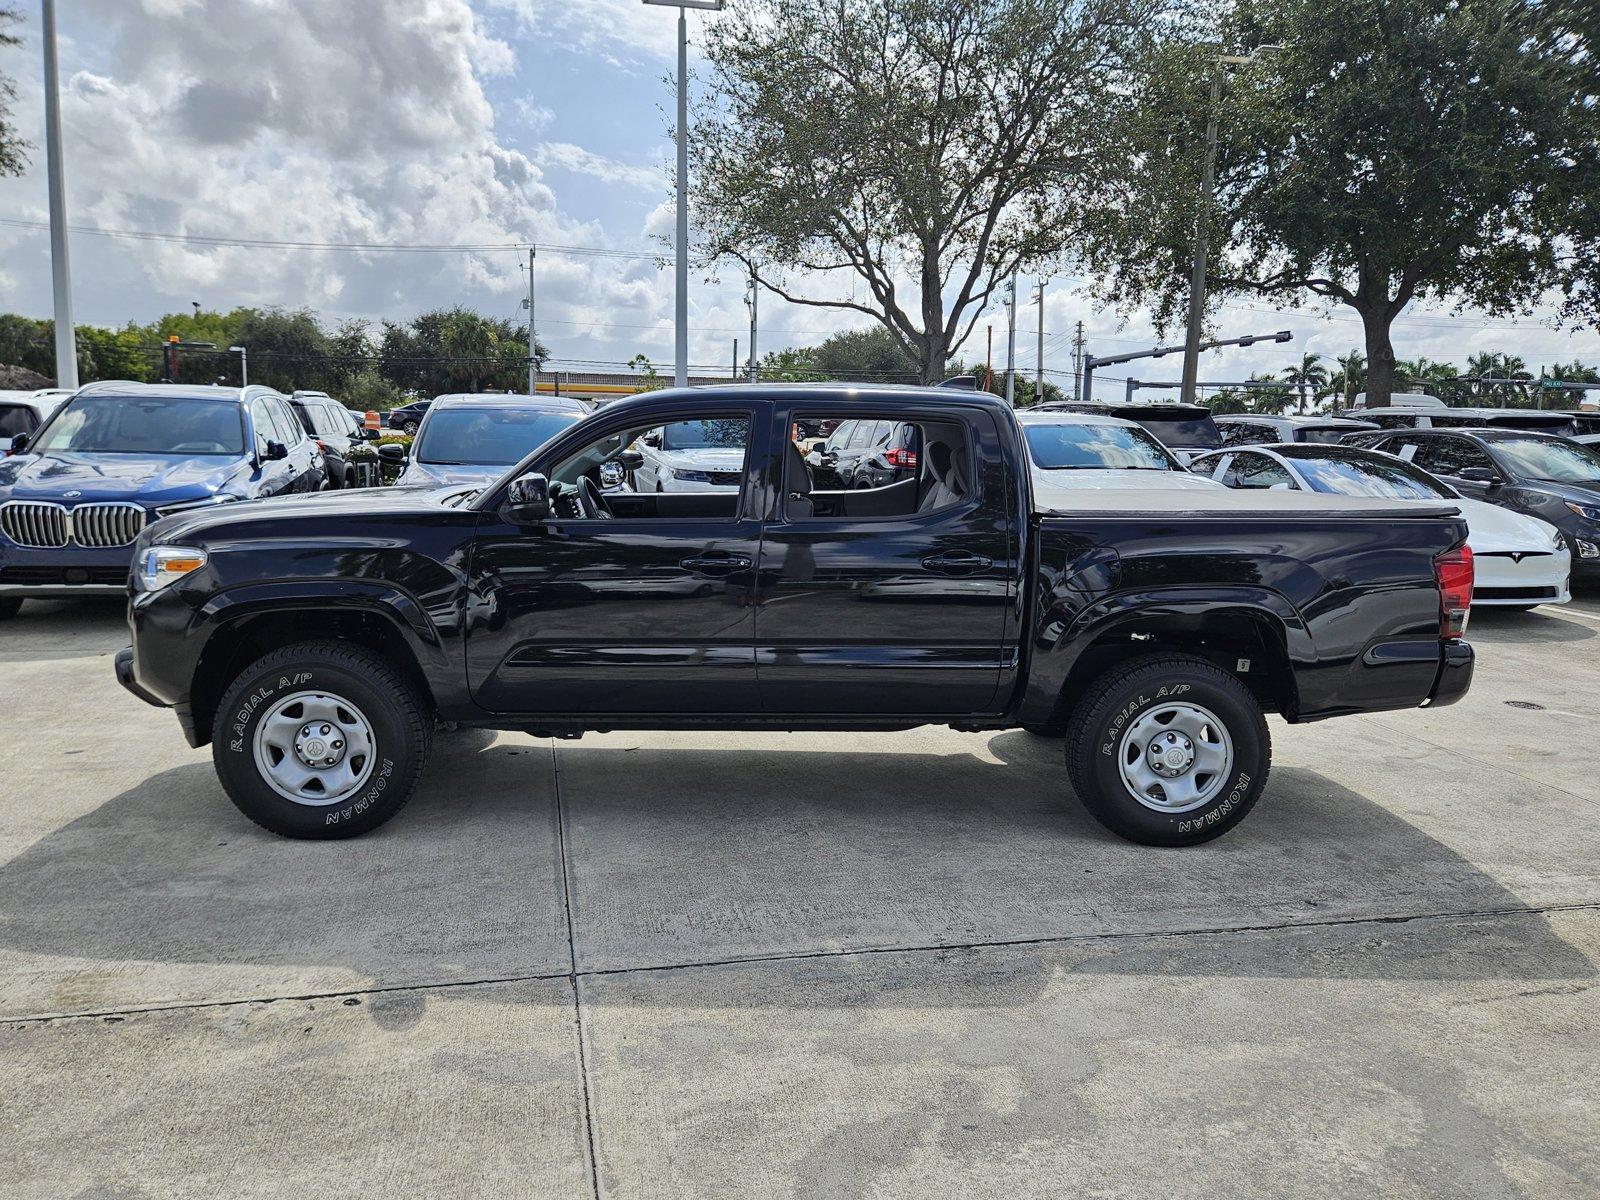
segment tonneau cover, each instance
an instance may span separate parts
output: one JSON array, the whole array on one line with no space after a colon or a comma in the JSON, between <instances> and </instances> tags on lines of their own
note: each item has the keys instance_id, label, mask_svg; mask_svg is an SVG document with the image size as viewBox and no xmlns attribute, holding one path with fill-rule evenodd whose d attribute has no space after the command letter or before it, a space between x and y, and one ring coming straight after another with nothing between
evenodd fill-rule
<instances>
[{"instance_id":1,"label":"tonneau cover","mask_svg":"<svg viewBox=\"0 0 1600 1200\"><path fill-rule=\"evenodd\" d=\"M1112 492L1087 490L1080 493L1054 492L1044 503L1035 498L1035 512L1042 517L1175 515L1201 517L1345 517L1360 519L1439 517L1461 514L1452 501L1411 501L1287 491L1217 489L1215 493L1185 490L1137 489Z\"/></svg>"}]
</instances>

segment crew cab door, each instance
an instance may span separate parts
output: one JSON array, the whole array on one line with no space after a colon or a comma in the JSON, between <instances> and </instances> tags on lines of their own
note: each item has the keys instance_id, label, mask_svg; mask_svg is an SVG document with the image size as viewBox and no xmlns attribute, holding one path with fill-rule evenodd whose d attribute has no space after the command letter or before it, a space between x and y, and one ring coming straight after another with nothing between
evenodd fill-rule
<instances>
[{"instance_id":1,"label":"crew cab door","mask_svg":"<svg viewBox=\"0 0 1600 1200\"><path fill-rule=\"evenodd\" d=\"M1002 677L1016 661L1007 631L1007 610L1016 593L1020 539L1010 494L1013 489L994 416L980 407L937 404L921 412L895 405L893 411L872 411L869 397L847 403L787 404L774 415L772 463L780 485L762 541L756 615L756 660L763 707L768 713L979 714L997 703ZM870 428L880 419L918 425L920 460L914 477L882 487L832 491L817 487L790 435L795 422L845 417L861 418L857 428Z\"/></svg>"},{"instance_id":2,"label":"crew cab door","mask_svg":"<svg viewBox=\"0 0 1600 1200\"><path fill-rule=\"evenodd\" d=\"M475 701L492 712L542 714L597 712L616 714L746 713L758 708L754 659L753 582L761 532L758 502L750 477L751 447L766 445L768 421L764 407L711 398L703 407L664 403L658 415L636 405L614 415L601 413L544 448L527 469L545 474L559 495L585 479L598 488L602 464L664 424L689 420L714 421L725 446L744 445L743 485L704 493L635 490L630 482L603 491L611 518L586 516L562 499L550 520L533 527L510 524L495 510L486 511L470 552L466 644L468 683Z\"/></svg>"}]
</instances>

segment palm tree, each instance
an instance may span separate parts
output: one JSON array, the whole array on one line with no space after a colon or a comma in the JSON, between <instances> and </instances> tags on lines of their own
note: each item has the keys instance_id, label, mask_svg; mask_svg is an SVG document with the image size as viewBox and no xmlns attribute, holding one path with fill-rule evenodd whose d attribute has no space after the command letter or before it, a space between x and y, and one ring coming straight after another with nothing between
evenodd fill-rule
<instances>
[{"instance_id":1,"label":"palm tree","mask_svg":"<svg viewBox=\"0 0 1600 1200\"><path fill-rule=\"evenodd\" d=\"M1338 413L1339 397L1343 397L1346 409L1351 406L1355 393L1364 388L1367 364L1364 354L1356 349L1335 359L1339 369L1330 377L1328 386L1334 398L1334 412Z\"/></svg>"},{"instance_id":2,"label":"palm tree","mask_svg":"<svg viewBox=\"0 0 1600 1200\"><path fill-rule=\"evenodd\" d=\"M1326 368L1321 365L1321 355L1304 353L1298 366L1288 368L1283 373L1283 381L1293 386L1299 395L1299 412L1304 413L1306 409L1308 391L1315 391L1328 385L1329 374Z\"/></svg>"}]
</instances>

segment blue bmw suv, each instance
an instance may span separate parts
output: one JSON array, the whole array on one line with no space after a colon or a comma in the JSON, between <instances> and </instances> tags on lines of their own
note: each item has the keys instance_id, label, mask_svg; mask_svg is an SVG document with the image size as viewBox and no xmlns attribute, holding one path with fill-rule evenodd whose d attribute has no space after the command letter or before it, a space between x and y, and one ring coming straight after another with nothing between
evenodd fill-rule
<instances>
[{"instance_id":1,"label":"blue bmw suv","mask_svg":"<svg viewBox=\"0 0 1600 1200\"><path fill-rule=\"evenodd\" d=\"M0 464L0 618L14 617L24 598L123 593L127 586L133 543L145 525L173 512L204 506L319 489L326 483L320 454L283 395L266 387L231 388L108 381L82 387Z\"/></svg>"}]
</instances>

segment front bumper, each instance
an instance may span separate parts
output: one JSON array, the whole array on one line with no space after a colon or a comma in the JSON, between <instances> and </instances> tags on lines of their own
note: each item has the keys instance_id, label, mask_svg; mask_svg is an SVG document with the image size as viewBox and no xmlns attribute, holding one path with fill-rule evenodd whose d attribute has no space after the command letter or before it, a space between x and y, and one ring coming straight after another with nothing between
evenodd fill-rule
<instances>
[{"instance_id":1,"label":"front bumper","mask_svg":"<svg viewBox=\"0 0 1600 1200\"><path fill-rule=\"evenodd\" d=\"M130 645L118 651L115 656L114 665L117 680L127 690L146 703L156 707L167 707L160 700L140 686L135 677L134 666L134 647Z\"/></svg>"},{"instance_id":2,"label":"front bumper","mask_svg":"<svg viewBox=\"0 0 1600 1200\"><path fill-rule=\"evenodd\" d=\"M134 550L132 544L113 548L87 548L70 545L56 548L20 547L6 540L0 540L0 596L19 596L39 598L126 594Z\"/></svg>"},{"instance_id":3,"label":"front bumper","mask_svg":"<svg viewBox=\"0 0 1600 1200\"><path fill-rule=\"evenodd\" d=\"M1463 641L1451 641L1444 644L1439 672L1427 702L1428 707L1441 707L1455 703L1469 690L1474 670L1475 654L1471 645Z\"/></svg>"}]
</instances>

